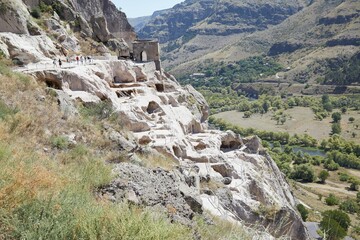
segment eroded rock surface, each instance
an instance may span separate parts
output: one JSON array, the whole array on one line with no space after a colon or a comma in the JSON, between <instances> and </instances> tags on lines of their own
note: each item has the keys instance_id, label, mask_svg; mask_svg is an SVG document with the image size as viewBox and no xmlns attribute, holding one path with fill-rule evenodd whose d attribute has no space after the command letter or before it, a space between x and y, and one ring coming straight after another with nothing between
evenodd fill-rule
<instances>
[{"instance_id":1,"label":"eroded rock surface","mask_svg":"<svg viewBox=\"0 0 360 240\"><path fill-rule=\"evenodd\" d=\"M181 87L173 77L161 71L155 71L155 63L136 64L130 61L120 60L95 60L93 64L58 68L45 69L27 68L25 71L46 84L68 95L68 98L60 97L66 105L69 98L86 104L95 104L101 101L111 102L114 111L120 119L121 128L131 131L132 141L119 137L115 130L106 126L104 136L119 145L119 151L127 151L131 154L132 163L120 163L114 166L114 172L118 177L109 185L102 188L99 194L114 201L121 201L125 199L135 204L158 207L168 214L172 220L191 226L194 215L207 211L221 218L247 226L262 226L266 238L286 236L295 239L306 239L307 235L301 219L294 208L296 203L285 178L274 162L261 146L260 140L256 137L245 139L230 131L224 132L207 129L208 107L204 98L191 87ZM158 168L150 169L137 166L141 163L136 154L142 149L150 149L166 156L168 160L179 164L178 168L170 171Z\"/></svg>"}]
</instances>

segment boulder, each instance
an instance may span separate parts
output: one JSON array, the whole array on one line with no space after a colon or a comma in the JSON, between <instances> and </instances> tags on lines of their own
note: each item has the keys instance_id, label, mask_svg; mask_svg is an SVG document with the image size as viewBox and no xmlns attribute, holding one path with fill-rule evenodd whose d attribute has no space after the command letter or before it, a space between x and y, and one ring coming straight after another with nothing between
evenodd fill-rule
<instances>
[{"instance_id":1,"label":"boulder","mask_svg":"<svg viewBox=\"0 0 360 240\"><path fill-rule=\"evenodd\" d=\"M0 32L9 32L19 34L29 34L28 27L28 23L30 20L30 15L26 7L22 2L21 0L15 0L11 1L1 1L0 4Z\"/></svg>"},{"instance_id":2,"label":"boulder","mask_svg":"<svg viewBox=\"0 0 360 240\"><path fill-rule=\"evenodd\" d=\"M178 222L190 226L191 224L191 220L194 216L194 210L200 213L202 212L200 200L193 197L190 190L182 183L176 173L158 168L153 170L134 165L127 163L121 163L115 167L114 172L117 176L116 179L109 184L99 189L97 193L101 196L112 196L117 202L121 202L124 199L130 200L149 207L158 208L167 213L172 221Z\"/></svg>"},{"instance_id":3,"label":"boulder","mask_svg":"<svg viewBox=\"0 0 360 240\"><path fill-rule=\"evenodd\" d=\"M129 45L123 40L125 39L119 39L111 38L113 39L109 39L106 43L106 46L111 50L115 52L121 52L119 51L126 52L130 57L130 50Z\"/></svg>"},{"instance_id":4,"label":"boulder","mask_svg":"<svg viewBox=\"0 0 360 240\"><path fill-rule=\"evenodd\" d=\"M35 36L24 35L20 35L12 33L0 33L0 41L2 46L6 46L6 52L8 52L11 59L17 59L25 64L33 63L36 62L49 60L58 53L53 43L50 38L45 35Z\"/></svg>"},{"instance_id":5,"label":"boulder","mask_svg":"<svg viewBox=\"0 0 360 240\"><path fill-rule=\"evenodd\" d=\"M246 144L246 148L250 153L257 154L262 153L266 150L262 147L261 140L258 136L254 136L252 137L245 138L243 139L245 146Z\"/></svg>"},{"instance_id":6,"label":"boulder","mask_svg":"<svg viewBox=\"0 0 360 240\"><path fill-rule=\"evenodd\" d=\"M93 35L94 39L98 39L97 40L102 42L106 42L111 38L110 33L107 28L107 22L105 18L106 17L100 16L96 16L98 17L92 16L90 22L91 27L92 25Z\"/></svg>"}]
</instances>

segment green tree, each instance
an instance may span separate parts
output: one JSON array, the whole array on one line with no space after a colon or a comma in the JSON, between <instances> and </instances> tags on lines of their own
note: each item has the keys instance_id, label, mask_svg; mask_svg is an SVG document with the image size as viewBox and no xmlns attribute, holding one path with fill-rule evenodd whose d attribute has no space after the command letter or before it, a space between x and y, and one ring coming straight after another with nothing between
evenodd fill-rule
<instances>
[{"instance_id":1,"label":"green tree","mask_svg":"<svg viewBox=\"0 0 360 240\"><path fill-rule=\"evenodd\" d=\"M347 231L345 231L345 229L341 227L339 223L333 219L332 218L324 217L320 223L320 229L324 232L324 236L325 236L327 240L338 240L342 239L347 235Z\"/></svg>"},{"instance_id":2,"label":"green tree","mask_svg":"<svg viewBox=\"0 0 360 240\"><path fill-rule=\"evenodd\" d=\"M345 106L341 108L341 111L344 115L347 111L347 108Z\"/></svg>"},{"instance_id":3,"label":"green tree","mask_svg":"<svg viewBox=\"0 0 360 240\"><path fill-rule=\"evenodd\" d=\"M307 219L309 212L304 206L305 205L299 204L297 206L297 210L298 210L301 216L303 221L305 222Z\"/></svg>"},{"instance_id":4,"label":"green tree","mask_svg":"<svg viewBox=\"0 0 360 240\"><path fill-rule=\"evenodd\" d=\"M350 190L354 191L358 191L359 189L360 181L356 179L353 179L349 182L351 183L350 186Z\"/></svg>"},{"instance_id":5,"label":"green tree","mask_svg":"<svg viewBox=\"0 0 360 240\"><path fill-rule=\"evenodd\" d=\"M349 216L344 212L340 210L328 210L330 211L325 211L322 215L324 216L323 217L320 223L320 228L324 233L324 234L328 240L338 240L343 239L346 235L351 222Z\"/></svg>"},{"instance_id":6,"label":"green tree","mask_svg":"<svg viewBox=\"0 0 360 240\"><path fill-rule=\"evenodd\" d=\"M313 169L310 165L304 164L296 166L295 165L294 171L290 174L290 178L301 181L306 182L312 182L314 181L316 177Z\"/></svg>"},{"instance_id":7,"label":"green tree","mask_svg":"<svg viewBox=\"0 0 360 240\"><path fill-rule=\"evenodd\" d=\"M341 121L341 113L337 112L336 112L332 114L332 118L334 123L337 123Z\"/></svg>"},{"instance_id":8,"label":"green tree","mask_svg":"<svg viewBox=\"0 0 360 240\"><path fill-rule=\"evenodd\" d=\"M251 112L249 111L245 111L243 117L244 118L249 118L251 116Z\"/></svg>"},{"instance_id":9,"label":"green tree","mask_svg":"<svg viewBox=\"0 0 360 240\"><path fill-rule=\"evenodd\" d=\"M355 119L354 117L349 117L348 121L352 123L356 120Z\"/></svg>"},{"instance_id":10,"label":"green tree","mask_svg":"<svg viewBox=\"0 0 360 240\"><path fill-rule=\"evenodd\" d=\"M335 134L340 134L341 132L341 127L339 123L333 123L332 126L332 135Z\"/></svg>"},{"instance_id":11,"label":"green tree","mask_svg":"<svg viewBox=\"0 0 360 240\"><path fill-rule=\"evenodd\" d=\"M329 176L329 172L325 170L322 170L319 174L318 176L320 180L321 183L325 183L326 180Z\"/></svg>"},{"instance_id":12,"label":"green tree","mask_svg":"<svg viewBox=\"0 0 360 240\"><path fill-rule=\"evenodd\" d=\"M286 117L284 116L283 115L280 119L281 124L282 124L283 126L286 121Z\"/></svg>"}]
</instances>

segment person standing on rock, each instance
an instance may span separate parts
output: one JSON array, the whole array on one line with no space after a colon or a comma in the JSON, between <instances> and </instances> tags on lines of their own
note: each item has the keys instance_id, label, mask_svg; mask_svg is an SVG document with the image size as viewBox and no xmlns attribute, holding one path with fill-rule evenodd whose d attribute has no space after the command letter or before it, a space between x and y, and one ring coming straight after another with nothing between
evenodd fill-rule
<instances>
[{"instance_id":1,"label":"person standing on rock","mask_svg":"<svg viewBox=\"0 0 360 240\"><path fill-rule=\"evenodd\" d=\"M61 69L62 63L61 59L58 60L59 66Z\"/></svg>"},{"instance_id":2,"label":"person standing on rock","mask_svg":"<svg viewBox=\"0 0 360 240\"><path fill-rule=\"evenodd\" d=\"M78 66L79 64L79 56L76 56L76 60Z\"/></svg>"}]
</instances>

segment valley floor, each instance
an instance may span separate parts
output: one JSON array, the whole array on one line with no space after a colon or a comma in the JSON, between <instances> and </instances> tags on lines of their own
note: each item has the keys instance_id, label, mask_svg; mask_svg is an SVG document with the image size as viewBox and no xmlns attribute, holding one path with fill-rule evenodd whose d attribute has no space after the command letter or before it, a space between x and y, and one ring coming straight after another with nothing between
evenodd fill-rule
<instances>
[{"instance_id":1,"label":"valley floor","mask_svg":"<svg viewBox=\"0 0 360 240\"><path fill-rule=\"evenodd\" d=\"M243 118L245 112L232 111L222 112L214 115L214 117L223 119L227 122L244 128L253 128L261 130L276 132L287 132L291 135L296 134L307 134L319 140L328 138L331 132L331 122L332 120L330 116L320 121L315 119L313 111L309 108L303 107L295 107L283 111L288 116L286 122L282 125L277 123L275 120L271 119L273 114L272 113L260 114L254 114L249 118ZM354 141L356 143L360 143L360 137L352 137L353 131L358 136L360 136L360 129L355 126L360 124L360 112L354 111L350 111L342 115L341 125L342 129L341 136L350 141ZM350 117L355 117L355 123L349 123L348 120Z\"/></svg>"}]
</instances>

